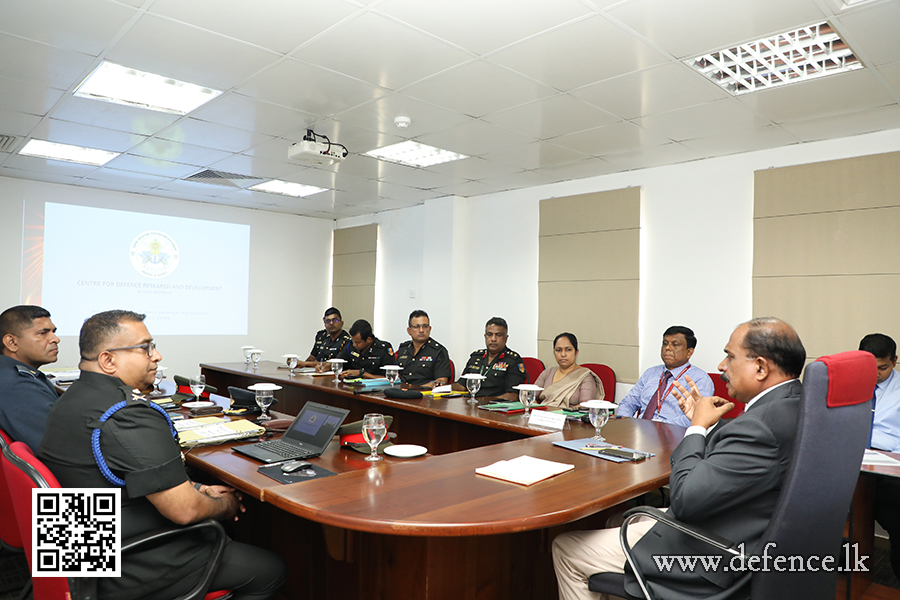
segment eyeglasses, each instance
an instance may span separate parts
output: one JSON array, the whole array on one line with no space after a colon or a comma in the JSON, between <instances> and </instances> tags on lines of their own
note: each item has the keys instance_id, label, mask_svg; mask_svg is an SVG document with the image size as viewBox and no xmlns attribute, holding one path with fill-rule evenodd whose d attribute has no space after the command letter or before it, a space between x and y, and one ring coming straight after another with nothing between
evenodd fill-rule
<instances>
[{"instance_id":1,"label":"eyeglasses","mask_svg":"<svg viewBox=\"0 0 900 600\"><path fill-rule=\"evenodd\" d=\"M339 323L342 320L339 318L334 318L332 319L323 319L323 320L326 325Z\"/></svg>"},{"instance_id":2,"label":"eyeglasses","mask_svg":"<svg viewBox=\"0 0 900 600\"><path fill-rule=\"evenodd\" d=\"M429 329L431 328L430 324L414 324L416 325L412 325L408 326L412 329L417 330L422 330Z\"/></svg>"},{"instance_id":3,"label":"eyeglasses","mask_svg":"<svg viewBox=\"0 0 900 600\"><path fill-rule=\"evenodd\" d=\"M110 352L123 350L140 349L144 349L147 351L148 357L152 357L156 349L156 343L151 341L143 344L126 347L115 348L111 349L107 349L106 352Z\"/></svg>"}]
</instances>

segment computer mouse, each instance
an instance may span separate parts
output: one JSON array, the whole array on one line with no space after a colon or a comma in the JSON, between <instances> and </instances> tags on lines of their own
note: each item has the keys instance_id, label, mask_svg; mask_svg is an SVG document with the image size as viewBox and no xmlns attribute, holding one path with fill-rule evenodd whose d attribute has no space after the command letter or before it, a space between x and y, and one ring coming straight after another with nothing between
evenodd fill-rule
<instances>
[{"instance_id":1,"label":"computer mouse","mask_svg":"<svg viewBox=\"0 0 900 600\"><path fill-rule=\"evenodd\" d=\"M293 461L295 462L286 463L281 466L282 473L292 473L302 469L310 468L312 466L311 463L304 461Z\"/></svg>"}]
</instances>

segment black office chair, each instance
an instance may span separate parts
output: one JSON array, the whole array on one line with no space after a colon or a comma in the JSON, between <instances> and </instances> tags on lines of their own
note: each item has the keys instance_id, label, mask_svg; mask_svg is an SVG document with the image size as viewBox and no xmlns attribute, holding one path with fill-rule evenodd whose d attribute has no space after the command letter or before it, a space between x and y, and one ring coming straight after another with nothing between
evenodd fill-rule
<instances>
[{"instance_id":1,"label":"black office chair","mask_svg":"<svg viewBox=\"0 0 900 600\"><path fill-rule=\"evenodd\" d=\"M871 400L877 375L874 357L867 352L853 351L822 357L806 367L798 430L789 470L772 519L759 544L758 552L772 541L779 556L832 556L837 567L843 532L871 425ZM733 597L763 600L794 600L798 598L834 598L838 573L834 570L828 571L781 572L771 569L767 572L759 571L738 579ZM628 523L641 515L653 518L723 551L736 554L736 543L706 534L691 525L680 523L667 514L649 507L636 507L626 512L620 538L630 565L635 566L625 535ZM589 577L589 590L640 600L624 591L625 575L602 573ZM635 575L647 600L654 600L643 575L635 568Z\"/></svg>"}]
</instances>

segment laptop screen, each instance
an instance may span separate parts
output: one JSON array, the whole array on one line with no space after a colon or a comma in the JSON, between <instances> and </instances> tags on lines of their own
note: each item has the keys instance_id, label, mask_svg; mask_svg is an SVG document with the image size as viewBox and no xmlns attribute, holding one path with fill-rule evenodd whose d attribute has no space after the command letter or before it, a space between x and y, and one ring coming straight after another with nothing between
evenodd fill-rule
<instances>
[{"instance_id":1,"label":"laptop screen","mask_svg":"<svg viewBox=\"0 0 900 600\"><path fill-rule=\"evenodd\" d=\"M324 448L329 442L349 411L339 408L324 405L312 402L307 402L285 436L295 443L311 444L318 448Z\"/></svg>"}]
</instances>

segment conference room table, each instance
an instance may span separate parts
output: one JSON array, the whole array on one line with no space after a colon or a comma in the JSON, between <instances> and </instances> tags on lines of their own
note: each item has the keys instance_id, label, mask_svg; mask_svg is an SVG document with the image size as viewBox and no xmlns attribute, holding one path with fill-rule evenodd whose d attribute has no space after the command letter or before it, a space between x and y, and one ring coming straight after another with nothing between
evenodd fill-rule
<instances>
[{"instance_id":1,"label":"conference room table","mask_svg":"<svg viewBox=\"0 0 900 600\"><path fill-rule=\"evenodd\" d=\"M553 598L557 593L550 552L553 537L564 530L602 528L612 508L667 483L670 471L669 456L683 436L684 428L649 421L611 418L602 433L612 443L656 454L638 463L616 463L554 446L552 441L592 437L593 427L571 420L561 432L529 425L526 415L505 415L485 411L467 403L465 398L392 400L379 393L356 393L352 387L325 378L291 374L264 361L256 371L242 363L201 365L209 383L224 393L229 384L244 387L259 381L281 384L276 409L293 415L309 400L350 409L349 422L371 411L394 416L395 443L424 445L430 451L425 456L409 459L387 457L379 463L366 463L365 455L332 442L322 455L310 462L337 474L333 476L284 485L257 472L258 463L231 451L232 444L196 448L187 453L186 462L209 477L242 490L249 511L235 524L235 539L265 546L285 557L291 574L282 592L287 599L319 598L504 599ZM475 474L475 469L524 455L573 465L575 469L527 487Z\"/></svg>"}]
</instances>

